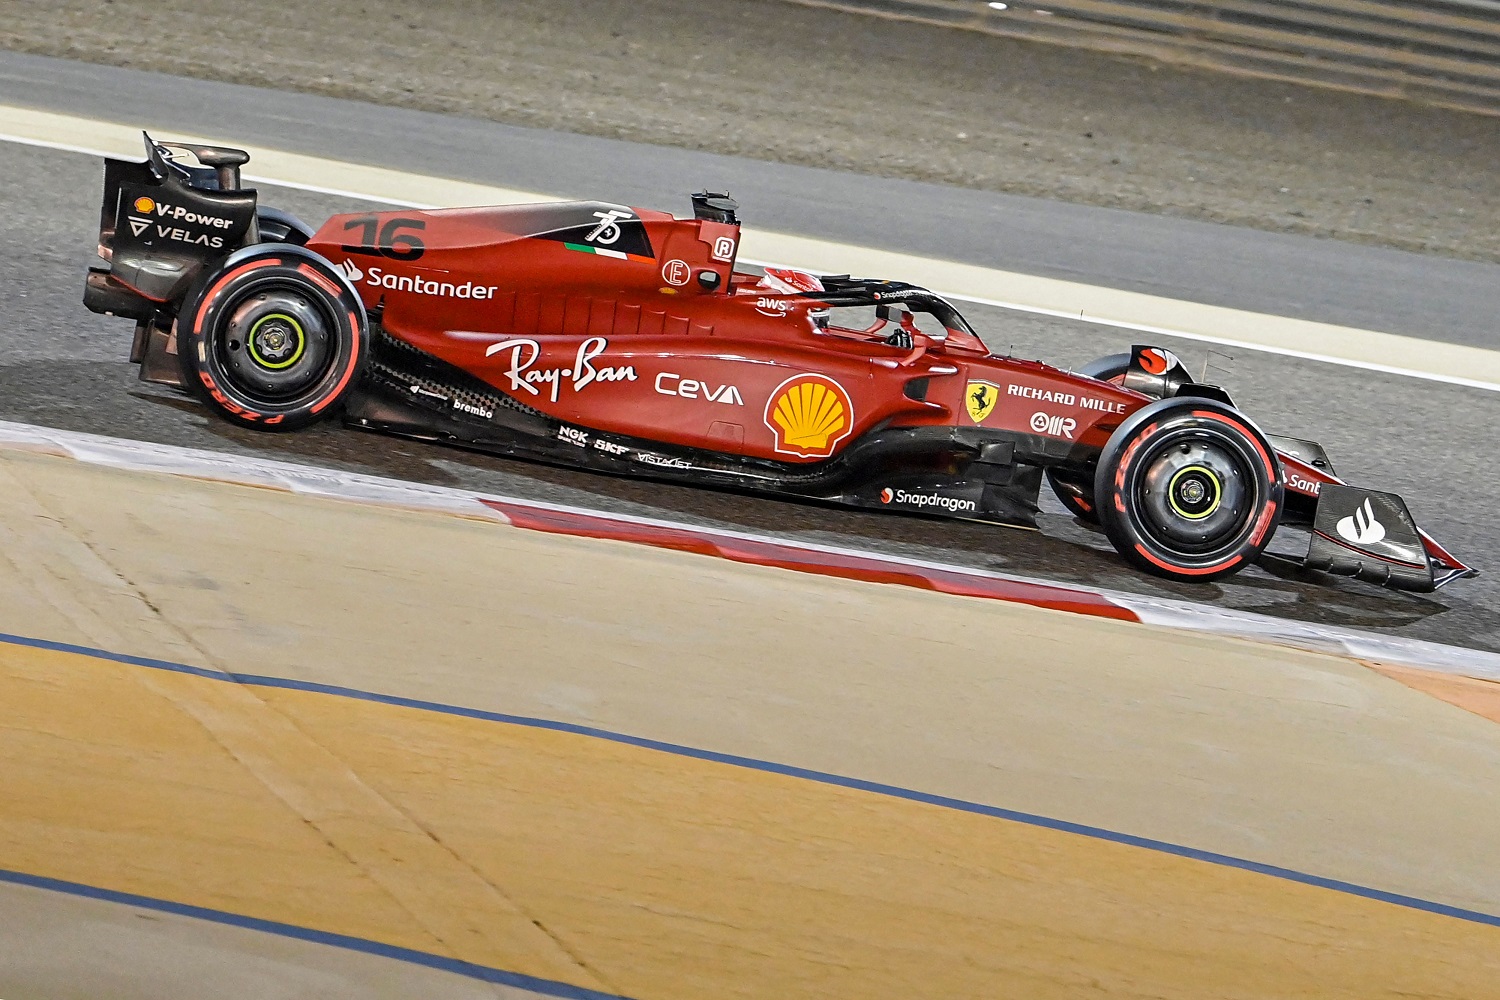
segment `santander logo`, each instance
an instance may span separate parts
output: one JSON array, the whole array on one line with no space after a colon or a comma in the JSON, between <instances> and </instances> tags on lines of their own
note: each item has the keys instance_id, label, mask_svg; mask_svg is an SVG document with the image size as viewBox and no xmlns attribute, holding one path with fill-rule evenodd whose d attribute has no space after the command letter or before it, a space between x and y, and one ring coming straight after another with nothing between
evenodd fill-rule
<instances>
[{"instance_id":1,"label":"santander logo","mask_svg":"<svg viewBox=\"0 0 1500 1000\"><path fill-rule=\"evenodd\" d=\"M1181 363L1172 352L1157 348L1146 348L1140 352L1140 365L1147 373L1160 375L1164 373L1175 364Z\"/></svg>"},{"instance_id":2,"label":"santander logo","mask_svg":"<svg viewBox=\"0 0 1500 1000\"><path fill-rule=\"evenodd\" d=\"M1352 514L1341 519L1336 524L1336 531L1343 539L1358 545L1371 545L1379 542L1387 535L1384 526L1376 519L1369 499L1367 498Z\"/></svg>"}]
</instances>

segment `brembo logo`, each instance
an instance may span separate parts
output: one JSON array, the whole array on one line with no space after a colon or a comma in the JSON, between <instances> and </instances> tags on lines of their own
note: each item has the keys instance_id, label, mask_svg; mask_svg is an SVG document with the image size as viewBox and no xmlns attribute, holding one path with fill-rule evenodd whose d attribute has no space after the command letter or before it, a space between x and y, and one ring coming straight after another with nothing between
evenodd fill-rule
<instances>
[{"instance_id":1,"label":"brembo logo","mask_svg":"<svg viewBox=\"0 0 1500 1000\"><path fill-rule=\"evenodd\" d=\"M1029 423L1032 430L1039 434L1045 434L1056 437L1063 437L1070 440L1074 437L1072 433L1076 426L1076 420L1051 414L1042 411L1038 411L1032 414Z\"/></svg>"},{"instance_id":2,"label":"brembo logo","mask_svg":"<svg viewBox=\"0 0 1500 1000\"><path fill-rule=\"evenodd\" d=\"M896 503L917 508L936 507L949 512L965 511L970 512L977 510L977 504L974 500L944 496L937 493L913 493L900 489L892 489L888 487L882 490L880 497L882 504Z\"/></svg>"},{"instance_id":3,"label":"brembo logo","mask_svg":"<svg viewBox=\"0 0 1500 1000\"><path fill-rule=\"evenodd\" d=\"M1375 516L1368 496L1352 514L1341 519L1336 524L1336 531L1344 539L1357 545L1367 546L1380 542L1387 535L1384 527Z\"/></svg>"}]
</instances>

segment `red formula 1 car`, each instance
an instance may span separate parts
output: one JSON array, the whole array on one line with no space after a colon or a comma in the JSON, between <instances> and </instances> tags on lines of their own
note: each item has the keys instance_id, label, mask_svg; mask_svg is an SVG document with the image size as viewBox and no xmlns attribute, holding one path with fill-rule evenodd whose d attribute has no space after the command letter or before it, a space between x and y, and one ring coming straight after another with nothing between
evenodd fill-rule
<instances>
[{"instance_id":1,"label":"red formula 1 car","mask_svg":"<svg viewBox=\"0 0 1500 1000\"><path fill-rule=\"evenodd\" d=\"M1075 516L1099 525L1124 558L1147 572L1183 580L1213 580L1254 562L1282 524L1310 529L1309 567L1424 592L1473 572L1417 529L1400 496L1344 486L1316 444L1267 436L1217 387L1196 383L1170 351L1142 346L1074 372L991 353L954 306L930 291L901 282L735 267L740 234L736 205L724 195L695 194L692 218L595 202L339 215L312 231L287 214L263 207L239 181L243 150L155 143L147 136L148 162L106 161L99 262L88 275L85 302L94 311L137 319L132 356L145 380L187 388L225 420L266 431L290 431L336 414L352 426L584 468L897 511L1033 526L1043 476Z\"/></svg>"}]
</instances>

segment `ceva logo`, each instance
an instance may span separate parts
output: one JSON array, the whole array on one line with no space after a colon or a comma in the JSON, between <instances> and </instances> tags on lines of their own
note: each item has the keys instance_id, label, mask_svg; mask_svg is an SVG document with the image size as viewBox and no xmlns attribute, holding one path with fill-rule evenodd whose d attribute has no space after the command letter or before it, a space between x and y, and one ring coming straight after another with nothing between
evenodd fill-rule
<instances>
[{"instance_id":1,"label":"ceva logo","mask_svg":"<svg viewBox=\"0 0 1500 1000\"><path fill-rule=\"evenodd\" d=\"M1380 542L1386 536L1386 529L1375 517L1369 498L1366 498L1361 505L1352 514L1341 519L1336 524L1336 531L1342 538L1357 545L1366 546Z\"/></svg>"}]
</instances>

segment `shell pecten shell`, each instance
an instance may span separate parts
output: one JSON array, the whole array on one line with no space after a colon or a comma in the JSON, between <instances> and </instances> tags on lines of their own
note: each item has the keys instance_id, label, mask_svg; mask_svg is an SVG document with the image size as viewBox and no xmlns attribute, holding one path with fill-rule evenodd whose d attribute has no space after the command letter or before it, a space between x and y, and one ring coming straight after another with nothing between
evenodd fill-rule
<instances>
[{"instance_id":1,"label":"shell pecten shell","mask_svg":"<svg viewBox=\"0 0 1500 1000\"><path fill-rule=\"evenodd\" d=\"M788 379L772 394L765 416L765 422L776 437L776 451L806 457L829 457L843 438L847 437L853 426L853 407L848 393L834 380L823 375L805 374Z\"/></svg>"}]
</instances>

